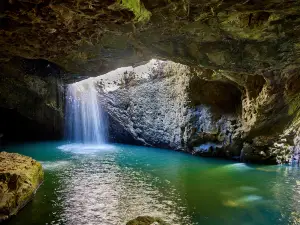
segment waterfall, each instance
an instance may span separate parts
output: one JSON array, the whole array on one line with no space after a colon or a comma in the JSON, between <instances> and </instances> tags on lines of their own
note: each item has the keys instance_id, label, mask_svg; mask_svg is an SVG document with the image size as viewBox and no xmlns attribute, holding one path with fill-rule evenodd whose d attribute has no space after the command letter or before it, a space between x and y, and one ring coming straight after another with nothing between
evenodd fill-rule
<instances>
[{"instance_id":1,"label":"waterfall","mask_svg":"<svg viewBox=\"0 0 300 225\"><path fill-rule=\"evenodd\" d=\"M90 78L76 83L71 84L67 86L66 97L65 125L66 129L65 131L67 139L72 142L88 144L101 144L105 143L106 139L106 120L100 104L99 105L98 93L96 88L94 78Z\"/></svg>"}]
</instances>

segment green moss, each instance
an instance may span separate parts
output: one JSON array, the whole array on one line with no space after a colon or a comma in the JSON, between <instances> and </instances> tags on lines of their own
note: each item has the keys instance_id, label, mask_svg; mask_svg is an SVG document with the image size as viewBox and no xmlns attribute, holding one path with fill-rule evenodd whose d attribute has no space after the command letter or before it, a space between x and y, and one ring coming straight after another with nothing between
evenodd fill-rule
<instances>
[{"instance_id":1,"label":"green moss","mask_svg":"<svg viewBox=\"0 0 300 225\"><path fill-rule=\"evenodd\" d=\"M209 52L211 53L207 53L207 55L210 61L211 61L217 65L222 65L226 63L226 53L224 52Z\"/></svg>"},{"instance_id":2,"label":"green moss","mask_svg":"<svg viewBox=\"0 0 300 225\"><path fill-rule=\"evenodd\" d=\"M254 24L250 24L250 15L253 15L253 17L260 12L250 12L250 11L246 13L242 12L232 12L228 14L223 12L218 14L218 19L223 22L220 23L220 28L231 34L233 37L238 38L245 39L258 40L275 39L284 34L274 33L276 32L271 32L272 26L269 25L270 21L277 20L279 16L274 14L270 19L261 20L261 21L257 20ZM257 16L258 19L262 17Z\"/></svg>"},{"instance_id":3,"label":"green moss","mask_svg":"<svg viewBox=\"0 0 300 225\"><path fill-rule=\"evenodd\" d=\"M284 14L280 13L274 13L270 14L268 21L270 22L271 21L276 21L280 20L284 18Z\"/></svg>"},{"instance_id":4,"label":"green moss","mask_svg":"<svg viewBox=\"0 0 300 225\"><path fill-rule=\"evenodd\" d=\"M135 19L139 22L145 22L149 21L149 20L151 16L151 12L148 11L140 0L118 0L118 4L120 4L120 6L129 10L133 12L135 16Z\"/></svg>"},{"instance_id":5,"label":"green moss","mask_svg":"<svg viewBox=\"0 0 300 225\"><path fill-rule=\"evenodd\" d=\"M299 113L300 105L300 94L296 94L295 96L291 97L286 100L288 104L289 108L288 109L288 115L290 115L290 116L295 114L296 112L296 118L299 118L300 116L300 111Z\"/></svg>"},{"instance_id":6,"label":"green moss","mask_svg":"<svg viewBox=\"0 0 300 225\"><path fill-rule=\"evenodd\" d=\"M2 163L0 166L0 189L6 190L4 197L0 201L0 221L7 219L11 216L16 214L19 210L31 200L34 195L36 190L39 186L43 180L44 176L43 170L41 164L35 161L28 157L20 155L21 154L1 152Z\"/></svg>"},{"instance_id":7,"label":"green moss","mask_svg":"<svg viewBox=\"0 0 300 225\"><path fill-rule=\"evenodd\" d=\"M294 46L296 50L300 50L300 43L295 43Z\"/></svg>"}]
</instances>

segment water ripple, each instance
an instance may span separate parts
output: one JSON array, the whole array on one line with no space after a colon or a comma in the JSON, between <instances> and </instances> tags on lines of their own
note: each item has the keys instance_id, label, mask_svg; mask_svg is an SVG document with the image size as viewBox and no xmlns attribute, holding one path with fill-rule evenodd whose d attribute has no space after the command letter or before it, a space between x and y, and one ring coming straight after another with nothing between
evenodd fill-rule
<instances>
[{"instance_id":1,"label":"water ripple","mask_svg":"<svg viewBox=\"0 0 300 225\"><path fill-rule=\"evenodd\" d=\"M57 191L63 199L61 202L62 211L60 214L60 220L65 224L70 224L74 225L78 224L101 224L114 225L123 224L131 219L141 215L147 215L160 217L174 225L179 224L192 224L189 217L182 218L185 214L185 208L179 207L175 200L180 200L174 191L167 194L158 189L155 183L169 183L142 171L138 171L129 167L121 168L118 164L117 155L111 154L97 158L83 157L74 157L75 162L60 173L61 185Z\"/></svg>"}]
</instances>

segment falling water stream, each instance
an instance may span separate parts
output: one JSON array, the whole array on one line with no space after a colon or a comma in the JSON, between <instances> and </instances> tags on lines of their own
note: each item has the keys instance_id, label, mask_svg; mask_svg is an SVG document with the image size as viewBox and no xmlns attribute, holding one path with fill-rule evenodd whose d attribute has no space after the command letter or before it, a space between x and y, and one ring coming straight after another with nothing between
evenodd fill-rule
<instances>
[{"instance_id":1,"label":"falling water stream","mask_svg":"<svg viewBox=\"0 0 300 225\"><path fill-rule=\"evenodd\" d=\"M99 103L98 94L94 78L91 78L75 83L68 85L67 89L66 100L65 125L66 123L66 136L69 141L77 143L92 144L103 144L106 140L105 136L106 130L106 122L103 111Z\"/></svg>"}]
</instances>

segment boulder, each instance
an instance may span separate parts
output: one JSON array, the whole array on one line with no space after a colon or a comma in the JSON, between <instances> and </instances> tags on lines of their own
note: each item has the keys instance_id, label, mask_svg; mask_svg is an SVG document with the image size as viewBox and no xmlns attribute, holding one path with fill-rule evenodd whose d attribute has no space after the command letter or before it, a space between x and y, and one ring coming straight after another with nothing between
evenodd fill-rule
<instances>
[{"instance_id":1,"label":"boulder","mask_svg":"<svg viewBox=\"0 0 300 225\"><path fill-rule=\"evenodd\" d=\"M225 148L237 142L240 138L239 131L236 129L241 126L240 117L241 92L229 83L217 81L207 81L197 76L191 71L189 67L176 63L168 61L151 60L149 63L135 68L130 67L119 69L98 77L94 79L98 85L99 97L104 109L109 114L109 136L112 142L120 142L130 144L140 144L148 146L165 148L186 151L192 153L197 148L205 145L208 143L213 146L214 152L203 153L203 155L210 156L225 156ZM229 156L239 156L239 153L234 152L235 148L231 147Z\"/></svg>"},{"instance_id":2,"label":"boulder","mask_svg":"<svg viewBox=\"0 0 300 225\"><path fill-rule=\"evenodd\" d=\"M30 201L43 180L44 175L41 164L29 157L14 153L0 152L0 222L7 219L16 213Z\"/></svg>"}]
</instances>

